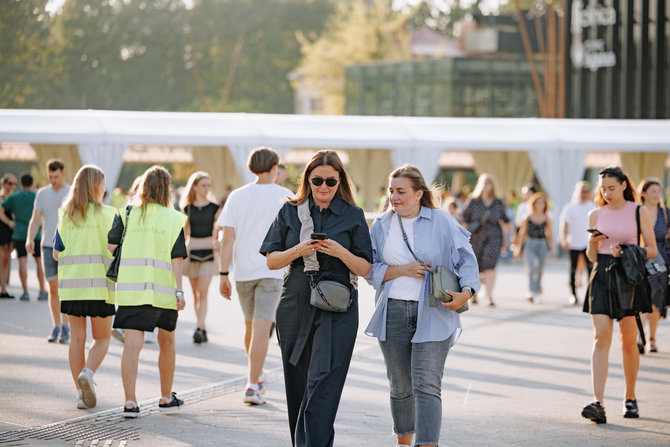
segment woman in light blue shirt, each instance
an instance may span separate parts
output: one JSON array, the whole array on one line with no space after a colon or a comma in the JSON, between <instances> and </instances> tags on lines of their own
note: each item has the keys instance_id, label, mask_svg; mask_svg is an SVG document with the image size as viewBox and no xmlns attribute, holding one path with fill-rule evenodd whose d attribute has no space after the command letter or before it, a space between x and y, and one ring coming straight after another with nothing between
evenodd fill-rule
<instances>
[{"instance_id":1,"label":"woman in light blue shirt","mask_svg":"<svg viewBox=\"0 0 670 447\"><path fill-rule=\"evenodd\" d=\"M447 354L462 332L460 317L456 310L475 294L480 287L477 261L469 241L470 234L450 215L436 206L432 194L419 170L411 165L405 165L392 172L389 178L389 192L392 209L375 220L370 229L373 248L373 263L366 280L376 288L375 311L365 331L367 335L377 337L384 357L390 384L391 406L394 432L400 446L412 446L412 437L416 433L415 446L438 446L442 417L441 382ZM430 289L428 270L441 264L458 273L463 291L446 291L454 297L451 303L438 303L437 307L430 307L428 297ZM409 245L420 262L410 253Z\"/></svg>"}]
</instances>

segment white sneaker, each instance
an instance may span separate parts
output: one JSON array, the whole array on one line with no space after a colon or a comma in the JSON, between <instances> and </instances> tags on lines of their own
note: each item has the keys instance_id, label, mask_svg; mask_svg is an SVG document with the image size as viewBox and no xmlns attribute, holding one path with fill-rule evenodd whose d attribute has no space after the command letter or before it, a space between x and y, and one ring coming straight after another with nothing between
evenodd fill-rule
<instances>
[{"instance_id":1,"label":"white sneaker","mask_svg":"<svg viewBox=\"0 0 670 447\"><path fill-rule=\"evenodd\" d=\"M76 406L77 409L86 409L88 408L84 403L81 397L77 397L77 401Z\"/></svg>"},{"instance_id":2,"label":"white sneaker","mask_svg":"<svg viewBox=\"0 0 670 447\"><path fill-rule=\"evenodd\" d=\"M260 393L250 388L247 388L244 397L243 402L252 405L259 405L267 403L263 397L262 397Z\"/></svg>"},{"instance_id":3,"label":"white sneaker","mask_svg":"<svg viewBox=\"0 0 670 447\"><path fill-rule=\"evenodd\" d=\"M97 402L93 379L92 374L87 373L86 371L82 371L77 378L77 382L81 389L82 393L82 400L87 408L94 408Z\"/></svg>"}]
</instances>

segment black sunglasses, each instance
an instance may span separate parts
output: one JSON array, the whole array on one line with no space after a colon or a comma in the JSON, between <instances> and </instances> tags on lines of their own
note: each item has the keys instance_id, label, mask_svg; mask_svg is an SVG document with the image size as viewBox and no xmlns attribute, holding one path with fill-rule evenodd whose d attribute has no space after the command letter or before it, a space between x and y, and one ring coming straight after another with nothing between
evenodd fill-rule
<instances>
[{"instance_id":1,"label":"black sunglasses","mask_svg":"<svg viewBox=\"0 0 670 447\"><path fill-rule=\"evenodd\" d=\"M11 181L9 181L7 182L5 183L11 186L15 185L16 183Z\"/></svg>"},{"instance_id":2,"label":"black sunglasses","mask_svg":"<svg viewBox=\"0 0 670 447\"><path fill-rule=\"evenodd\" d=\"M328 178L324 180L322 177L313 177L310 181L314 186L318 187L322 185L325 182L328 187L333 187L337 185L338 181L338 179L334 178Z\"/></svg>"}]
</instances>

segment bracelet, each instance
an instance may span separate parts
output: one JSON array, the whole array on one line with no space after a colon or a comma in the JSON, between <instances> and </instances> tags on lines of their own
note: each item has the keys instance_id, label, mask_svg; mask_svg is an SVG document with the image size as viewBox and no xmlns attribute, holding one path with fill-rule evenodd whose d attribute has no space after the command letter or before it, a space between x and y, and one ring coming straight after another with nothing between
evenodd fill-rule
<instances>
[{"instance_id":1,"label":"bracelet","mask_svg":"<svg viewBox=\"0 0 670 447\"><path fill-rule=\"evenodd\" d=\"M299 256L300 256L299 249L298 251L297 245L294 245L293 248L298 255Z\"/></svg>"},{"instance_id":2,"label":"bracelet","mask_svg":"<svg viewBox=\"0 0 670 447\"><path fill-rule=\"evenodd\" d=\"M184 292L180 290L178 290L175 292L175 296L178 297L184 297Z\"/></svg>"},{"instance_id":3,"label":"bracelet","mask_svg":"<svg viewBox=\"0 0 670 447\"><path fill-rule=\"evenodd\" d=\"M228 276L229 274L229 272L227 271L223 272L225 271L220 271L219 274L221 276Z\"/></svg>"}]
</instances>

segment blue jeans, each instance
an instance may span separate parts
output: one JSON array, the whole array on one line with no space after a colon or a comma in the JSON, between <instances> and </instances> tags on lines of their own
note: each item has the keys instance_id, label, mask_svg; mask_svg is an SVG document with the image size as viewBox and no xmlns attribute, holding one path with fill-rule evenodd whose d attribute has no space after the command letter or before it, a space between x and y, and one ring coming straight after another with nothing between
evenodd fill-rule
<instances>
[{"instance_id":1,"label":"blue jeans","mask_svg":"<svg viewBox=\"0 0 670 447\"><path fill-rule=\"evenodd\" d=\"M451 343L452 336L446 340L437 342L411 343L416 330L418 302L389 299L387 311L387 324L386 341L379 341L385 362L390 385L390 401L394 432L398 437L416 433L415 444L425 444L437 446L440 434L442 417L441 384L445 362Z\"/></svg>"},{"instance_id":2,"label":"blue jeans","mask_svg":"<svg viewBox=\"0 0 670 447\"><path fill-rule=\"evenodd\" d=\"M547 240L543 238L527 238L524 247L525 257L529 279L529 291L532 293L539 293L541 286L541 281L545 262L548 252Z\"/></svg>"}]
</instances>

